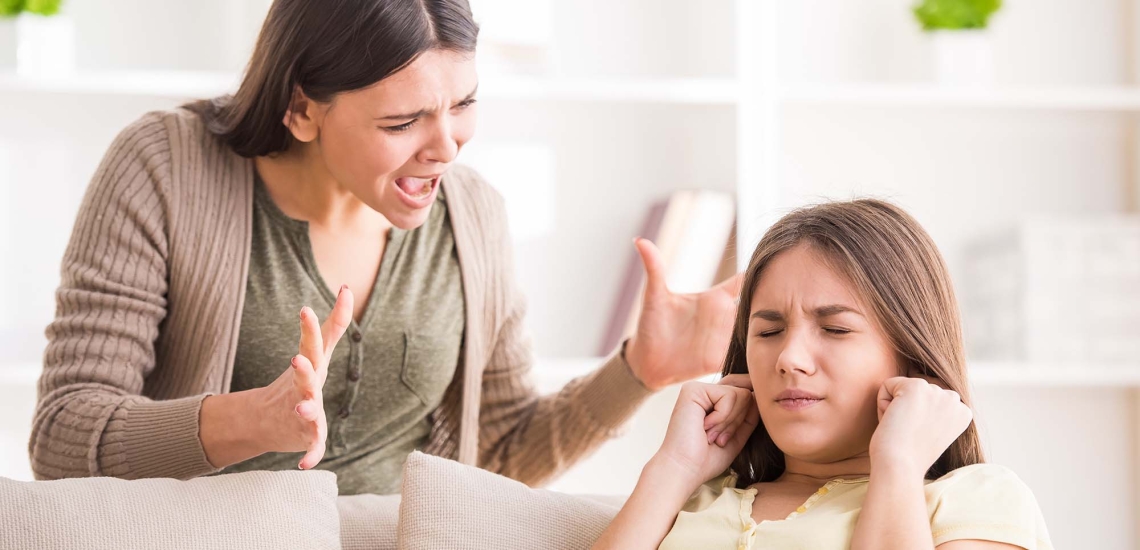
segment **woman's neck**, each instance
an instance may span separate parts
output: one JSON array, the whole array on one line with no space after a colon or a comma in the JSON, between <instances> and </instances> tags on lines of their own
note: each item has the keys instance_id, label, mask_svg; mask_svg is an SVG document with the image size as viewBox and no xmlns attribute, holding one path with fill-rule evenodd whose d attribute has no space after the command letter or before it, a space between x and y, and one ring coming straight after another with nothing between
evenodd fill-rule
<instances>
[{"instance_id":1,"label":"woman's neck","mask_svg":"<svg viewBox=\"0 0 1140 550\"><path fill-rule=\"evenodd\" d=\"M869 455L865 452L854 456L833 462L819 463L802 460L789 456L785 454L785 472L776 480L784 482L812 484L823 484L830 480L840 478L848 479L869 477L871 466Z\"/></svg>"},{"instance_id":2,"label":"woman's neck","mask_svg":"<svg viewBox=\"0 0 1140 550\"><path fill-rule=\"evenodd\" d=\"M390 227L390 223L380 214L364 203L330 174L318 150L311 144L294 142L287 151L271 156L260 156L255 158L255 166L270 195L278 207L289 217L332 230L379 226Z\"/></svg>"}]
</instances>

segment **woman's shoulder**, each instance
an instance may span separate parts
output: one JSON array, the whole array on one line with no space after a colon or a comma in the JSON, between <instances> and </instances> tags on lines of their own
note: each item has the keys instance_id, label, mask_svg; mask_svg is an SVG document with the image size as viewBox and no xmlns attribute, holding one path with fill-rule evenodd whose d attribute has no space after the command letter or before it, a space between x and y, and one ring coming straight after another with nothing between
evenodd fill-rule
<instances>
[{"instance_id":1,"label":"woman's shoulder","mask_svg":"<svg viewBox=\"0 0 1140 550\"><path fill-rule=\"evenodd\" d=\"M228 148L208 131L205 123L198 114L184 107L156 110L144 113L120 131L109 148L107 156L128 156L136 161L164 165L168 172L180 164L181 159L219 158L217 153L226 158Z\"/></svg>"},{"instance_id":2,"label":"woman's shoulder","mask_svg":"<svg viewBox=\"0 0 1140 550\"><path fill-rule=\"evenodd\" d=\"M474 169L465 165L457 164L450 167L442 178L442 191L446 196L446 203L453 232L466 241L479 244L481 250L498 250L504 246L508 246L510 240L507 225L505 200L494 187L489 184L484 177Z\"/></svg>"},{"instance_id":3,"label":"woman's shoulder","mask_svg":"<svg viewBox=\"0 0 1140 550\"><path fill-rule=\"evenodd\" d=\"M464 204L469 204L474 209L491 207L500 209L504 207L504 200L501 194L475 169L467 165L456 164L449 168L443 178L443 188L447 194L449 204L454 201L458 201Z\"/></svg>"}]
</instances>

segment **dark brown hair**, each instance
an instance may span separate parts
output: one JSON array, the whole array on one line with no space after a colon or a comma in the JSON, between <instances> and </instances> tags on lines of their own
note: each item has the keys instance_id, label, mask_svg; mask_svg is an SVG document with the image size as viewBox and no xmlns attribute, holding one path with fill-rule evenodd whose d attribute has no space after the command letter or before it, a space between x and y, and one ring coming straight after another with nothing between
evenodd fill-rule
<instances>
[{"instance_id":1,"label":"dark brown hair","mask_svg":"<svg viewBox=\"0 0 1140 550\"><path fill-rule=\"evenodd\" d=\"M935 244L918 222L897 206L879 200L865 199L846 202L833 202L797 210L783 217L767 231L755 250L745 274L733 334L723 369L724 374L747 373L746 350L751 301L766 266L779 254L804 243L818 251L850 281L872 310L874 318L886 333L902 362L899 375L917 374L931 378L959 394L967 407L971 403L958 309L949 274ZM740 488L777 479L785 469L784 457L761 422L733 464ZM985 461L975 423L971 424L925 473L932 480L963 466Z\"/></svg>"},{"instance_id":2,"label":"dark brown hair","mask_svg":"<svg viewBox=\"0 0 1140 550\"><path fill-rule=\"evenodd\" d=\"M242 156L250 157L286 151L293 139L283 121L297 85L312 100L328 103L338 93L366 88L399 71L427 50L438 49L466 53L475 51L478 29L466 0L274 0L263 25L239 89L234 95L190 103L185 106L203 117L209 130Z\"/></svg>"}]
</instances>

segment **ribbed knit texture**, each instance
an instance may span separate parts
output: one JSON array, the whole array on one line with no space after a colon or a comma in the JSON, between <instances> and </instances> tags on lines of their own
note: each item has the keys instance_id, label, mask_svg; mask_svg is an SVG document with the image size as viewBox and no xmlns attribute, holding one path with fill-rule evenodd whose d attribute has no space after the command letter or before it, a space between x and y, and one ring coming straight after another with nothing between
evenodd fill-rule
<instances>
[{"instance_id":1,"label":"ribbed knit texture","mask_svg":"<svg viewBox=\"0 0 1140 550\"><path fill-rule=\"evenodd\" d=\"M213 472L198 439L199 410L205 395L229 391L249 262L254 166L208 133L197 116L182 109L149 113L123 131L113 142L85 194L62 265L56 317L47 330L48 341L29 450L37 479L95 476L188 478ZM538 396L529 380L533 356L524 327L525 301L515 284L503 199L472 170L456 165L443 177L467 305L464 345L453 381L440 408L433 413L433 429L425 452L477 465L533 485L549 480L612 435L649 394L617 352L592 374L575 381L553 396Z\"/></svg>"}]
</instances>

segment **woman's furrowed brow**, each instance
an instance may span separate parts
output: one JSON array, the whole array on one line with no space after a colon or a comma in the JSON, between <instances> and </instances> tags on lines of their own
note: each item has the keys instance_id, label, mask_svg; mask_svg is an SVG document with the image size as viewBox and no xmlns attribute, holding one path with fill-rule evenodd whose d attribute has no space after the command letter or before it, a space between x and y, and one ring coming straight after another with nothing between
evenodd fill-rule
<instances>
[{"instance_id":1,"label":"woman's furrowed brow","mask_svg":"<svg viewBox=\"0 0 1140 550\"><path fill-rule=\"evenodd\" d=\"M386 120L391 121L415 119L431 114L435 112L435 108L424 108L415 112L406 114L387 115L380 117L376 117L375 120ZM464 98L451 107L453 107L473 99L476 94L479 86L477 84L474 89Z\"/></svg>"}]
</instances>

